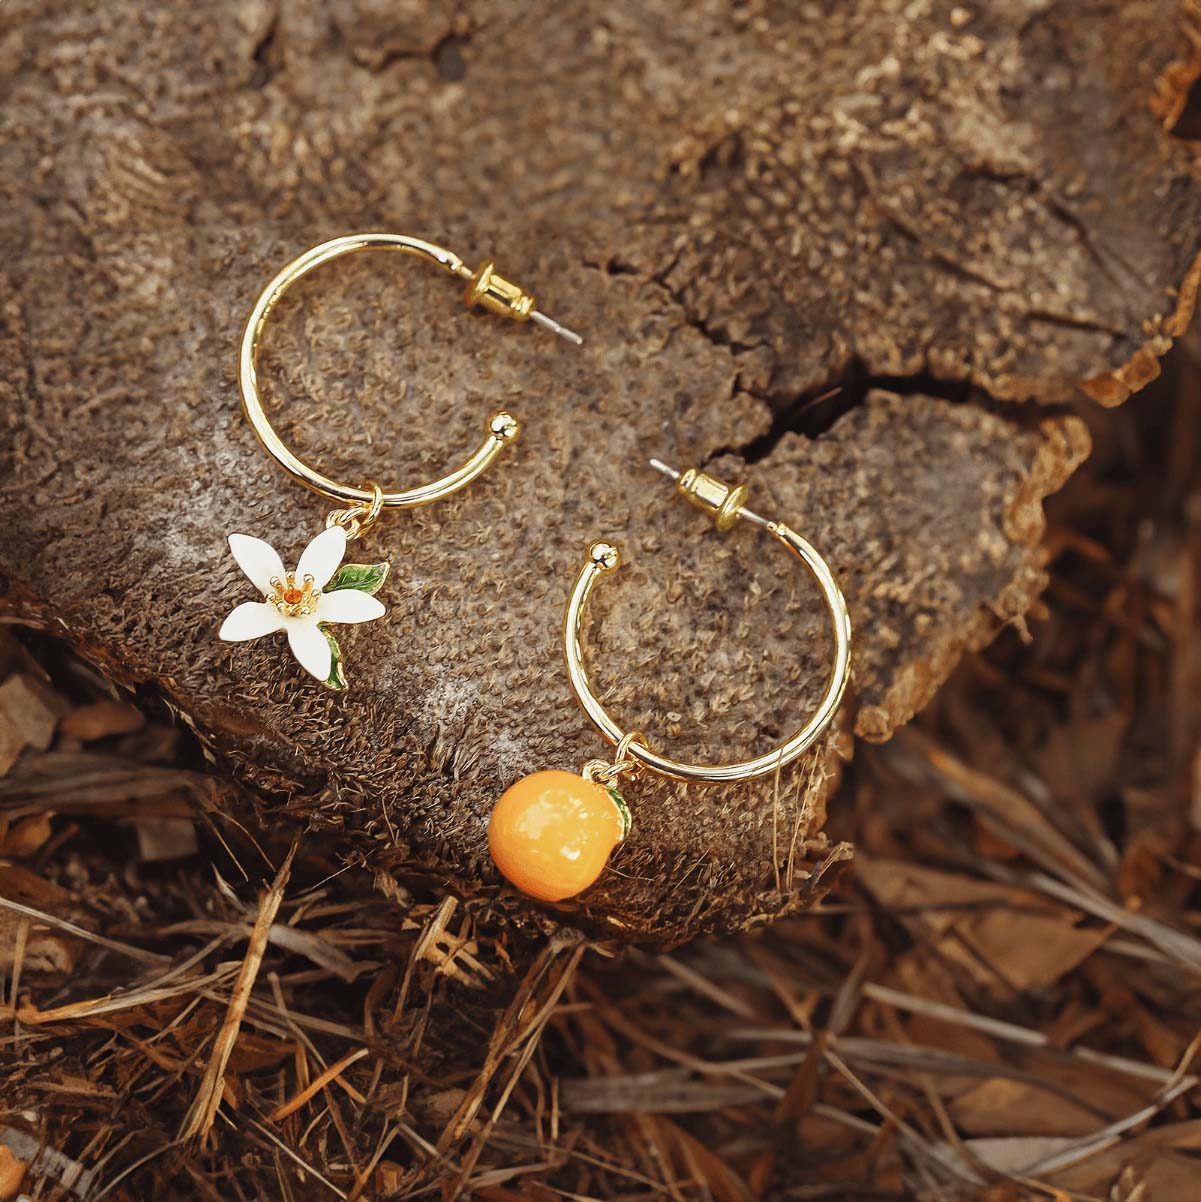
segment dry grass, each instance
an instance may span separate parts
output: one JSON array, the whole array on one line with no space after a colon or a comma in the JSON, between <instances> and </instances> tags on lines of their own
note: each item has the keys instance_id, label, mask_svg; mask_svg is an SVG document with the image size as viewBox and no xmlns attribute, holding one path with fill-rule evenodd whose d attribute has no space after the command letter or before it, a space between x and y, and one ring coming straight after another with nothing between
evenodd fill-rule
<instances>
[{"instance_id":1,"label":"dry grass","mask_svg":"<svg viewBox=\"0 0 1201 1202\"><path fill-rule=\"evenodd\" d=\"M832 835L857 843L855 867L822 911L746 937L700 943L668 955L611 952L576 938L532 946L445 899L344 863L334 837L262 825L256 799L206 770L186 735L108 697L105 686L47 638L20 630L3 644L0 698L0 1197L103 1199L720 1199L1096 1199L1108 1202L1197 1202L1201 1181L1201 371L1185 352L1162 383L1123 411L1091 416L1098 452L1052 511L1052 587L1028 637L1008 631L987 655L968 660L921 721L883 748L859 747L832 808Z\"/></svg>"}]
</instances>

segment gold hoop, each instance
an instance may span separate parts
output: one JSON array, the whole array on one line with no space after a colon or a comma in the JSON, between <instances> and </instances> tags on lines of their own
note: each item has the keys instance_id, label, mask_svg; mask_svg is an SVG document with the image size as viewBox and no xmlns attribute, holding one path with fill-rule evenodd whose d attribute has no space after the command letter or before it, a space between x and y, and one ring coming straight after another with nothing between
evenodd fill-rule
<instances>
[{"instance_id":1,"label":"gold hoop","mask_svg":"<svg viewBox=\"0 0 1201 1202\"><path fill-rule=\"evenodd\" d=\"M718 765L687 764L653 752L639 739L627 733L611 718L593 692L584 663L582 626L586 603L598 580L618 568L621 555L611 543L594 543L573 587L564 615L563 648L569 682L579 704L608 741L622 748L622 755L673 779L713 783L741 781L767 775L794 761L816 741L832 721L844 695L850 675L851 623L843 594L824 560L806 540L782 522L765 520L742 506L746 496L745 486L729 487L695 468L680 474L653 460L652 464L676 479L679 492L710 514L719 530L726 529L742 517L764 528L806 567L819 587L833 623L834 653L830 675L816 711L803 726L775 750L748 760Z\"/></svg>"},{"instance_id":2,"label":"gold hoop","mask_svg":"<svg viewBox=\"0 0 1201 1202\"><path fill-rule=\"evenodd\" d=\"M339 237L315 246L286 265L263 290L250 314L242 340L239 361L239 378L244 412L261 444L289 475L310 490L362 510L378 512L378 508L409 508L428 504L456 492L480 475L519 433L519 422L505 411L489 418L487 439L462 466L431 483L405 490L386 491L354 486L335 481L309 466L283 443L268 419L258 391L257 357L266 320L288 288L322 264L343 255L371 249L389 249L419 257L469 282L464 301L521 322L531 319L579 345L580 337L535 309L534 298L496 273L490 261L473 273L456 253L408 235L369 232Z\"/></svg>"}]
</instances>

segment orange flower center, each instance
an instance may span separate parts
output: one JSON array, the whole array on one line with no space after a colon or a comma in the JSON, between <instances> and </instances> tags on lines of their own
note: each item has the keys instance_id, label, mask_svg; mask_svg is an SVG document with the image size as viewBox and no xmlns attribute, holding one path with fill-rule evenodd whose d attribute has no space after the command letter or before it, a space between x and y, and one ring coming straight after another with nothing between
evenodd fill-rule
<instances>
[{"instance_id":1,"label":"orange flower center","mask_svg":"<svg viewBox=\"0 0 1201 1202\"><path fill-rule=\"evenodd\" d=\"M299 585L293 573L288 573L284 579L273 577L270 582L273 592L267 599L282 615L290 617L308 616L316 611L319 595L314 592L314 578L307 573Z\"/></svg>"}]
</instances>

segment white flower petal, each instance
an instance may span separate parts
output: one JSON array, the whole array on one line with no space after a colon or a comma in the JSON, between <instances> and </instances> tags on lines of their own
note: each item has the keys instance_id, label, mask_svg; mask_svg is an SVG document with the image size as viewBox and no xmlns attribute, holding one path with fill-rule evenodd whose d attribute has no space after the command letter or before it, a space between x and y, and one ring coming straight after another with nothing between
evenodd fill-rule
<instances>
[{"instance_id":1,"label":"white flower petal","mask_svg":"<svg viewBox=\"0 0 1201 1202\"><path fill-rule=\"evenodd\" d=\"M325 635L311 618L287 620L286 627L290 648L301 666L322 683L328 680L332 667L332 651Z\"/></svg>"},{"instance_id":2,"label":"white flower petal","mask_svg":"<svg viewBox=\"0 0 1201 1202\"><path fill-rule=\"evenodd\" d=\"M264 602L247 602L238 606L231 612L222 625L219 632L219 639L233 642L249 640L281 630L284 626L285 619L272 604Z\"/></svg>"},{"instance_id":3,"label":"white flower petal","mask_svg":"<svg viewBox=\"0 0 1201 1202\"><path fill-rule=\"evenodd\" d=\"M347 624L366 622L383 616L386 611L385 607L376 597L357 589L346 588L323 594L320 600L317 613L318 621Z\"/></svg>"},{"instance_id":4,"label":"white flower petal","mask_svg":"<svg viewBox=\"0 0 1201 1202\"><path fill-rule=\"evenodd\" d=\"M285 571L282 561L276 551L263 540L241 534L231 534L228 539L231 551L236 561L245 574L264 596L270 595L273 590L270 582L272 578L284 579Z\"/></svg>"},{"instance_id":5,"label":"white flower petal","mask_svg":"<svg viewBox=\"0 0 1201 1202\"><path fill-rule=\"evenodd\" d=\"M341 563L346 550L346 531L341 527L336 525L326 529L311 540L300 557L296 572L296 581L302 584L306 576L312 575L314 590L319 591L328 583Z\"/></svg>"}]
</instances>

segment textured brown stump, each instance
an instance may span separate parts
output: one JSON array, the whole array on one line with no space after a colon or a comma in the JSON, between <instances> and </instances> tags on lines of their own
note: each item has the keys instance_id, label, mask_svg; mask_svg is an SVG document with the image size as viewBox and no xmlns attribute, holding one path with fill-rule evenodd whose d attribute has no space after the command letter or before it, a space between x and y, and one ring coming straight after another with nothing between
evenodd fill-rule
<instances>
[{"instance_id":1,"label":"textured brown stump","mask_svg":"<svg viewBox=\"0 0 1201 1202\"><path fill-rule=\"evenodd\" d=\"M611 709L683 758L766 748L816 699L827 656L823 619L804 577L745 528L719 540L643 466L648 454L750 477L757 509L778 512L815 542L842 578L857 629L854 694L843 729L883 740L927 700L960 654L1028 610L1041 587L1041 504L1087 452L1078 420L1002 401L1064 402L1080 389L1115 403L1146 378L1191 311L1201 209L1194 148L1168 133L1197 69L1184 10L1167 0L1107 4L513 5L197 4L163 7L113 0L100 6L10 3L0 15L0 390L6 425L1 572L14 609L63 633L117 678L163 695L215 751L288 810L341 829L382 870L427 872L469 896L501 897L484 851L487 808L508 781L539 766L576 766L604 749L566 691L556 640L565 591L592 537L615 539L630 564L597 598L591 641ZM388 228L441 240L474 262L488 254L588 340L579 352L541 333L462 313L446 280L386 255L333 266L289 295L269 333L263 373L282 431L331 473L403 485L438 474L478 441L487 414L504 405L526 423L522 444L472 490L436 508L382 521L363 554L393 561L388 620L344 638L352 692L332 697L305 680L277 645L221 646L214 630L245 590L223 544L232 529L299 550L328 507L288 483L261 454L239 411L234 366L242 321L260 286L293 253L357 228ZM816 893L826 772L818 760L760 787L680 789L650 778L630 787L636 833L577 916L610 933L667 940L751 923L808 903Z\"/></svg>"}]
</instances>

